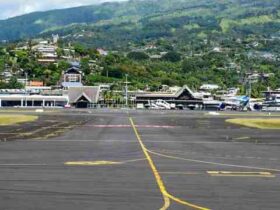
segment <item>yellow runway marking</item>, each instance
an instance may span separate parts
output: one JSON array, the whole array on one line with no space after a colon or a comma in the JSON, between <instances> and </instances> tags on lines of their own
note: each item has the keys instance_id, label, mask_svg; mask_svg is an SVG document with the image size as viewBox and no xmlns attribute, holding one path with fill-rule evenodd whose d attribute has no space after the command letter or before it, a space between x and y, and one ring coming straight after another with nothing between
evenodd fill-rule
<instances>
[{"instance_id":1,"label":"yellow runway marking","mask_svg":"<svg viewBox=\"0 0 280 210\"><path fill-rule=\"evenodd\" d=\"M172 195L167 191L163 181L155 165L153 160L148 152L148 151L142 140L138 131L136 127L132 118L129 118L131 124L136 136L138 141L147 160L151 168L159 188L162 194L164 200L164 204L162 208L159 210L165 210L169 208L170 204L170 199L176 202L186 206L190 207L194 209L203 210L210 210L210 209L193 204L180 199Z\"/></svg>"},{"instance_id":2,"label":"yellow runway marking","mask_svg":"<svg viewBox=\"0 0 280 210\"><path fill-rule=\"evenodd\" d=\"M269 172L239 172L223 171L207 171L208 174L212 176L216 176L231 177L261 177L274 178L277 177L273 174Z\"/></svg>"},{"instance_id":3,"label":"yellow runway marking","mask_svg":"<svg viewBox=\"0 0 280 210\"><path fill-rule=\"evenodd\" d=\"M123 164L122 162L118 162L104 161L78 161L74 162L75 161L71 162L68 162L64 163L65 165L74 166L92 166L107 165L116 165Z\"/></svg>"},{"instance_id":4,"label":"yellow runway marking","mask_svg":"<svg viewBox=\"0 0 280 210\"><path fill-rule=\"evenodd\" d=\"M124 161L123 163L126 163L137 162L146 160L146 158L141 158L143 159L137 159Z\"/></svg>"},{"instance_id":5,"label":"yellow runway marking","mask_svg":"<svg viewBox=\"0 0 280 210\"><path fill-rule=\"evenodd\" d=\"M200 160L190 159L179 157L163 154L149 150L146 150L150 153L158 156L167 158L172 159L180 160L190 162L200 163L205 164L217 165L230 167L239 168L243 168L257 170L263 170L267 171L280 172L280 169L265 168L259 167L249 166L239 165L229 164L213 162L205 161Z\"/></svg>"},{"instance_id":6,"label":"yellow runway marking","mask_svg":"<svg viewBox=\"0 0 280 210\"><path fill-rule=\"evenodd\" d=\"M64 165L73 166L94 166L111 165L119 165L129 163L137 162L147 160L144 158L140 159L137 159L122 161L123 162L119 161L77 161L65 162Z\"/></svg>"}]
</instances>

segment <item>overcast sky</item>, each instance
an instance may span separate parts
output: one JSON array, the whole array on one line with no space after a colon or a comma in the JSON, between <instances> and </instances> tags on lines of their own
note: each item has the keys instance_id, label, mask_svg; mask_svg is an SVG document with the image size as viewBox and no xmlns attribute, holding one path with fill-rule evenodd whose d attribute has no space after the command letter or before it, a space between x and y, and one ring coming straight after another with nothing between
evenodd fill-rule
<instances>
[{"instance_id":1,"label":"overcast sky","mask_svg":"<svg viewBox=\"0 0 280 210\"><path fill-rule=\"evenodd\" d=\"M104 2L121 1L125 1L123 0L0 0L0 19L4 19L36 11L44 11L52 9L56 9L63 8L79 6L85 5L96 4Z\"/></svg>"}]
</instances>

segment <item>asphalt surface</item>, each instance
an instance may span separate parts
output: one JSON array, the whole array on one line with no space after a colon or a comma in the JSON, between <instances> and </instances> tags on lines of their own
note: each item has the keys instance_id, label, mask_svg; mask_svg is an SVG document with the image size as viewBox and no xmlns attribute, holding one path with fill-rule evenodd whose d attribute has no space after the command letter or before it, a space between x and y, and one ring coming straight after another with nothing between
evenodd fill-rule
<instances>
[{"instance_id":1,"label":"asphalt surface","mask_svg":"<svg viewBox=\"0 0 280 210\"><path fill-rule=\"evenodd\" d=\"M6 139L0 143L0 210L48 210L52 209L67 210L95 210L112 209L129 210L140 209L144 210L167 209L178 210L182 209L259 210L280 209L280 145L279 138L280 130L261 130L242 127L225 123L225 119L236 117L234 116L209 116L201 112L171 111L136 111L117 110L113 111L72 111L40 114L39 120L36 124L29 123L13 126L1 127L0 139ZM10 140L8 133L12 133L29 133L29 135L15 135Z\"/></svg>"}]
</instances>

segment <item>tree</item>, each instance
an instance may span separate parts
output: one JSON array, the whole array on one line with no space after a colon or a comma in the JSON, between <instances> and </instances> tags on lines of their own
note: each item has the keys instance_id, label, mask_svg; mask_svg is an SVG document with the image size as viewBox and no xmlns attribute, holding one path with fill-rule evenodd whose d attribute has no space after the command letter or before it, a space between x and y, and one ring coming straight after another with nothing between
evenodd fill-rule
<instances>
[{"instance_id":1,"label":"tree","mask_svg":"<svg viewBox=\"0 0 280 210\"><path fill-rule=\"evenodd\" d=\"M86 77L86 85L90 85L94 86L97 83L112 83L116 80L114 78L102 76L100 75L89 75L87 76Z\"/></svg>"},{"instance_id":2,"label":"tree","mask_svg":"<svg viewBox=\"0 0 280 210\"><path fill-rule=\"evenodd\" d=\"M22 84L18 82L16 77L11 77L9 83L7 84L7 88L10 89L19 89L23 88L23 84Z\"/></svg>"},{"instance_id":3,"label":"tree","mask_svg":"<svg viewBox=\"0 0 280 210\"><path fill-rule=\"evenodd\" d=\"M103 70L101 74L106 77L106 76L111 77L117 78L119 79L123 77L123 73L121 68L117 66L110 66L108 67L107 67Z\"/></svg>"},{"instance_id":4,"label":"tree","mask_svg":"<svg viewBox=\"0 0 280 210\"><path fill-rule=\"evenodd\" d=\"M60 61L59 60L58 66L58 70L61 72L66 70L72 66L68 63L70 62L62 61L64 60Z\"/></svg>"},{"instance_id":5,"label":"tree","mask_svg":"<svg viewBox=\"0 0 280 210\"><path fill-rule=\"evenodd\" d=\"M77 54L81 56L84 56L88 54L86 47L82 46L84 45L79 44L75 44L74 49Z\"/></svg>"},{"instance_id":6,"label":"tree","mask_svg":"<svg viewBox=\"0 0 280 210\"><path fill-rule=\"evenodd\" d=\"M81 69L85 75L87 75L91 73L91 70L89 64L89 60L90 59L85 58L81 59Z\"/></svg>"},{"instance_id":7,"label":"tree","mask_svg":"<svg viewBox=\"0 0 280 210\"><path fill-rule=\"evenodd\" d=\"M0 47L0 56L4 56L6 54L4 48Z\"/></svg>"},{"instance_id":8,"label":"tree","mask_svg":"<svg viewBox=\"0 0 280 210\"><path fill-rule=\"evenodd\" d=\"M56 52L58 57L60 58L61 57L64 55L64 52L62 48L57 48Z\"/></svg>"},{"instance_id":9,"label":"tree","mask_svg":"<svg viewBox=\"0 0 280 210\"><path fill-rule=\"evenodd\" d=\"M110 54L106 56L103 61L103 65L106 66L112 65L118 63L122 62L121 61L121 59L120 55L114 54Z\"/></svg>"},{"instance_id":10,"label":"tree","mask_svg":"<svg viewBox=\"0 0 280 210\"><path fill-rule=\"evenodd\" d=\"M135 60L145 60L149 59L149 57L146 53L142 52L138 52L134 51L135 52L131 52L126 56L130 59Z\"/></svg>"},{"instance_id":11,"label":"tree","mask_svg":"<svg viewBox=\"0 0 280 210\"><path fill-rule=\"evenodd\" d=\"M173 62L175 62L173 63L181 61L181 54L174 51L170 52L169 52L162 57L163 60Z\"/></svg>"},{"instance_id":12,"label":"tree","mask_svg":"<svg viewBox=\"0 0 280 210\"><path fill-rule=\"evenodd\" d=\"M184 60L182 64L182 71L185 73L192 72L196 71L197 68L196 63L194 59L189 58L189 59Z\"/></svg>"},{"instance_id":13,"label":"tree","mask_svg":"<svg viewBox=\"0 0 280 210\"><path fill-rule=\"evenodd\" d=\"M100 56L97 50L92 48L91 47L88 51L88 53L91 59L96 59L100 57Z\"/></svg>"}]
</instances>

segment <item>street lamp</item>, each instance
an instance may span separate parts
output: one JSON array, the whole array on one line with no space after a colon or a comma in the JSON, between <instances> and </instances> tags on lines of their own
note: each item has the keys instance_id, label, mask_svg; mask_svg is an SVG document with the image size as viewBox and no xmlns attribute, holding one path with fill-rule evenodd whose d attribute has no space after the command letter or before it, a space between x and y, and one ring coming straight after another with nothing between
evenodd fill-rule
<instances>
[{"instance_id":1,"label":"street lamp","mask_svg":"<svg viewBox=\"0 0 280 210\"><path fill-rule=\"evenodd\" d=\"M25 105L27 108L27 91L28 79L28 75L26 71L25 74Z\"/></svg>"},{"instance_id":2,"label":"street lamp","mask_svg":"<svg viewBox=\"0 0 280 210\"><path fill-rule=\"evenodd\" d=\"M128 106L128 83L129 85L128 78L128 74L125 74L126 79L125 84L125 98L126 102L125 103L127 108Z\"/></svg>"}]
</instances>

